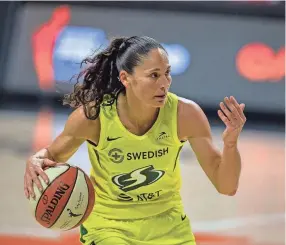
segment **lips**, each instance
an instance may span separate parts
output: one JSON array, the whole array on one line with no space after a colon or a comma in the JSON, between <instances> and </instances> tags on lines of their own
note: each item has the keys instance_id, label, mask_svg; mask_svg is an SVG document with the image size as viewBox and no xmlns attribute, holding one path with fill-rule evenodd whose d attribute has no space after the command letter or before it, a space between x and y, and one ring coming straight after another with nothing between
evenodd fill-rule
<instances>
[{"instance_id":1,"label":"lips","mask_svg":"<svg viewBox=\"0 0 286 245\"><path fill-rule=\"evenodd\" d=\"M154 96L157 98L164 99L166 96L166 94L162 95Z\"/></svg>"}]
</instances>

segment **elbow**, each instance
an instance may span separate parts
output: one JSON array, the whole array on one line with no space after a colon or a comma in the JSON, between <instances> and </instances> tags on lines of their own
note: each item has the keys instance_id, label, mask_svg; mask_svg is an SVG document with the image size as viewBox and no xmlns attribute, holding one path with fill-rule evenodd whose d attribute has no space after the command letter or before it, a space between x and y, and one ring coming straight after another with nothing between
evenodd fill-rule
<instances>
[{"instance_id":1,"label":"elbow","mask_svg":"<svg viewBox=\"0 0 286 245\"><path fill-rule=\"evenodd\" d=\"M220 194L228 196L235 196L237 192L237 189L230 191L218 191Z\"/></svg>"},{"instance_id":2,"label":"elbow","mask_svg":"<svg viewBox=\"0 0 286 245\"><path fill-rule=\"evenodd\" d=\"M223 195L230 196L235 196L238 190L239 186L239 178L219 178L216 176L217 178L214 179L213 183L218 193Z\"/></svg>"},{"instance_id":3,"label":"elbow","mask_svg":"<svg viewBox=\"0 0 286 245\"><path fill-rule=\"evenodd\" d=\"M237 185L236 187L228 188L216 188L219 194L225 195L228 196L235 196L237 192L238 188Z\"/></svg>"}]
</instances>

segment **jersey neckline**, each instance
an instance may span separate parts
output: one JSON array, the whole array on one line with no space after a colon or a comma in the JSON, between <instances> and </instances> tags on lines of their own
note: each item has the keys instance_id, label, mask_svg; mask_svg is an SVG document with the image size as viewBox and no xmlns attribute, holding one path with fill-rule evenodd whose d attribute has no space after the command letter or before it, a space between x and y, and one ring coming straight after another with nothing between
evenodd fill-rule
<instances>
[{"instance_id":1,"label":"jersey neckline","mask_svg":"<svg viewBox=\"0 0 286 245\"><path fill-rule=\"evenodd\" d=\"M115 102L115 119L117 122L120 128L126 133L132 137L133 137L137 139L144 139L154 131L157 127L157 126L161 120L161 119L165 105L161 108L159 108L159 112L157 117L155 121L148 131L146 133L142 135L138 135L134 134L127 129L123 124L119 117L119 116L117 108L117 104L118 96ZM167 98L168 100L168 97Z\"/></svg>"}]
</instances>

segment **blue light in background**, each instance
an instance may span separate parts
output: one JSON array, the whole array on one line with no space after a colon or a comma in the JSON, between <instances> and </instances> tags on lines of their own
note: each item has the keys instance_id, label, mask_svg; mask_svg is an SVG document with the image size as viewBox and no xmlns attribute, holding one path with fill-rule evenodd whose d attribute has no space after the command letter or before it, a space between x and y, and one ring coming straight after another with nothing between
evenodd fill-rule
<instances>
[{"instance_id":1,"label":"blue light in background","mask_svg":"<svg viewBox=\"0 0 286 245\"><path fill-rule=\"evenodd\" d=\"M69 82L73 76L79 74L82 68L80 68L80 64L85 57L94 56L98 52L105 48L110 42L107 38L106 34L103 30L89 27L67 26L59 35L56 41L53 56L53 61L55 80L59 82ZM189 68L191 60L190 54L186 48L179 44L162 44L168 53L170 65L172 66L172 75L181 75Z\"/></svg>"},{"instance_id":2,"label":"blue light in background","mask_svg":"<svg viewBox=\"0 0 286 245\"><path fill-rule=\"evenodd\" d=\"M189 51L183 46L179 44L162 44L162 45L166 50L169 56L169 60L171 67L171 74L174 75L180 75L184 73L188 68L190 65L191 61L191 57Z\"/></svg>"},{"instance_id":3,"label":"blue light in background","mask_svg":"<svg viewBox=\"0 0 286 245\"><path fill-rule=\"evenodd\" d=\"M90 56L92 56L107 46L109 42L104 31L100 29L97 29L88 27L84 27L68 26L62 31L56 41L53 56L53 61L55 76L56 81L66 82L70 80L73 76L77 74L81 71L80 64L82 60Z\"/></svg>"}]
</instances>

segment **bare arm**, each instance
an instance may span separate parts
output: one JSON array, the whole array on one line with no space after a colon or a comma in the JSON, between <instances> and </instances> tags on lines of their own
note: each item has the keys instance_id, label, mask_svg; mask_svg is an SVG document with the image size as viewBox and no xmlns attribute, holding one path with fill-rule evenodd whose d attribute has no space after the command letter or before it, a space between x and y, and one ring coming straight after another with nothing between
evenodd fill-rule
<instances>
[{"instance_id":1,"label":"bare arm","mask_svg":"<svg viewBox=\"0 0 286 245\"><path fill-rule=\"evenodd\" d=\"M99 136L100 130L100 126L99 119L95 120L88 120L85 116L84 112L82 108L77 108L69 117L65 125L63 132L46 148L41 150L34 155L29 158L26 165L26 169L24 179L24 188L25 194L29 199L29 196L35 197L33 189L33 183L35 183L40 191L43 189L42 185L38 177L39 174L44 181L48 182L48 178L43 169L46 167L50 167L58 165L66 162L77 150L84 141L87 140L93 141L94 143L98 143Z\"/></svg>"},{"instance_id":2,"label":"bare arm","mask_svg":"<svg viewBox=\"0 0 286 245\"><path fill-rule=\"evenodd\" d=\"M213 142L209 123L204 113L198 105L190 101L179 101L178 113L179 117L178 122L178 133L180 138L189 141L194 152L203 170L206 174L219 193L227 195L234 195L238 187L239 180L241 169L241 160L239 152L237 148L237 144L227 145L229 144L224 144L224 148L222 153L216 148Z\"/></svg>"},{"instance_id":3,"label":"bare arm","mask_svg":"<svg viewBox=\"0 0 286 245\"><path fill-rule=\"evenodd\" d=\"M100 127L99 120L89 120L85 117L83 109L79 108L71 114L66 123L63 131L52 143L52 144L47 147L48 152L47 157L57 162L66 162L78 149L84 141L89 140L93 141L94 143L98 143Z\"/></svg>"}]
</instances>

